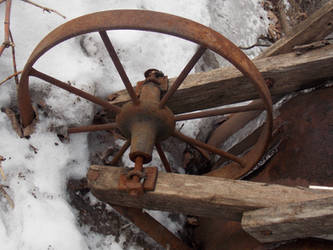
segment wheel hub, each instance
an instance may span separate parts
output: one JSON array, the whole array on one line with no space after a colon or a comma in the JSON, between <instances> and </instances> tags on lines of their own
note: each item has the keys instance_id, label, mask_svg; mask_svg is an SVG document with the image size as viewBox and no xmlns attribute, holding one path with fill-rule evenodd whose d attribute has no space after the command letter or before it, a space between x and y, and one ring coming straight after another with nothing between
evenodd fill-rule
<instances>
[{"instance_id":1,"label":"wheel hub","mask_svg":"<svg viewBox=\"0 0 333 250\"><path fill-rule=\"evenodd\" d=\"M132 102L128 103L123 106L121 112L116 117L116 122L118 127L127 139L131 140L131 145L130 158L134 163L137 156L143 157L143 162L146 163L150 162L152 158L152 152L156 142L159 142L168 138L172 133L174 131L175 125L174 115L170 109L164 105L163 109L159 107L161 94L161 89L157 81L151 81L151 78L146 76L146 80L142 87L139 99L139 104L135 104Z\"/></svg>"}]
</instances>

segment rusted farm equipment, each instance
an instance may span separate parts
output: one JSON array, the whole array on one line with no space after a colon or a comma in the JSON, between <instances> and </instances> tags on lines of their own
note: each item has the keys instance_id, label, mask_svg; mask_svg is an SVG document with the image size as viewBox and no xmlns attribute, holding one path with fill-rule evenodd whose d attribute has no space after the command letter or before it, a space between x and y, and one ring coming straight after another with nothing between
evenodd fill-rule
<instances>
[{"instance_id":1,"label":"rusted farm equipment","mask_svg":"<svg viewBox=\"0 0 333 250\"><path fill-rule=\"evenodd\" d=\"M186 245L162 227L148 215L143 213L139 208L166 209L169 204L176 205L169 210L200 216L218 216L240 222L243 212L264 207L276 206L282 203L299 202L330 197L331 193L317 193L309 190L257 183L250 184L242 181L230 181L220 178L204 176L188 177L181 175L158 173L155 167L142 167L152 160L152 152L155 147L167 172L171 172L171 167L160 145L164 140L172 136L214 154L232 161L227 168L237 172L237 177L249 172L260 159L267 147L272 133L273 120L271 96L265 81L257 68L240 49L224 37L211 29L190 20L163 13L139 10L116 10L95 13L77 18L60 26L45 37L33 51L24 68L19 85L18 98L22 124L24 128L30 127L36 117L29 94L29 77L34 76L101 106L107 111L115 114L115 122L104 124L68 128L68 133L86 132L118 128L126 139L125 143L110 163L115 166L127 149L131 147L129 157L136 166L131 170L100 166L91 166L86 177L96 197L113 205L115 209L130 219L163 246L169 245L173 249L187 249ZM33 65L43 54L56 45L70 38L91 32L98 32L126 88L129 98L128 102L120 106L92 95L36 70ZM228 60L253 84L260 98L247 105L229 108L216 108L217 104L208 106L216 109L199 111L202 104L186 112L168 107L175 93L196 63L208 48ZM120 30L118 29L151 31L178 37L198 44L199 48L170 87L168 85L168 78L158 69L148 69L144 74L145 78L135 92L107 34L107 30ZM258 139L247 153L242 156L234 155L207 144L186 136L175 129L175 122L179 121L254 110L266 111L266 119ZM182 194L197 185L203 189L204 195L200 197L200 192L183 196L189 203L183 203L177 194L183 187ZM194 206L206 203L201 211ZM278 192L284 192L284 197L274 197ZM177 187L168 182L173 177ZM193 207L185 207L190 203ZM239 198L235 196L242 192ZM219 192L222 188L226 192ZM189 186L184 188L183 183ZM166 203L165 196L169 199ZM209 213L205 209L211 209Z\"/></svg>"},{"instance_id":2,"label":"rusted farm equipment","mask_svg":"<svg viewBox=\"0 0 333 250\"><path fill-rule=\"evenodd\" d=\"M259 160L266 148L271 135L272 125L272 106L270 94L263 78L254 65L240 49L220 34L207 27L186 19L175 16L157 12L138 10L116 10L101 12L79 17L60 26L44 38L34 50L28 60L22 73L18 93L19 108L21 116L21 121L24 128L30 126L36 117L31 101L29 91L29 80L31 76L36 77L68 91L101 106L107 110L116 114L116 119L114 123L81 127L69 128L68 133L85 132L118 128L128 140L113 159L111 164L116 164L128 147L131 147L130 158L135 164L134 168L126 174L122 174L119 183L119 189L128 191L132 194L141 194L145 191L154 190L158 169L153 167L143 168L143 164L151 162L154 145L167 171L172 171L160 143L171 135L183 141L233 161L233 163L241 166L245 172L252 168ZM98 32L123 82L130 97L131 101L121 107L117 106L36 70L33 65L44 53L56 45L70 38L90 32ZM230 108L223 108L176 115L167 107L168 101L177 90L206 49L210 49L228 60L247 77L251 80L261 99L249 105ZM170 88L168 86L168 79L161 71L154 69L148 69L145 73L145 78L138 96L129 80L106 31L119 29L151 31L175 36L199 44L198 50L187 64ZM266 122L260 138L252 150L242 157L236 156L194 139L190 138L175 130L175 123L179 121L239 112L250 110L266 110Z\"/></svg>"},{"instance_id":3,"label":"rusted farm equipment","mask_svg":"<svg viewBox=\"0 0 333 250\"><path fill-rule=\"evenodd\" d=\"M128 175L124 183L120 183L121 187L133 190L153 189L153 181L156 177L156 168L143 170L142 165L151 161L152 151L155 145L166 169L171 170L160 145L162 141L171 136L176 137L186 142L231 160L245 169L249 169L258 162L266 147L271 134L272 124L272 108L270 94L261 75L253 64L241 50L221 35L207 27L186 19L158 12L133 10L114 10L101 12L80 17L69 22L59 27L42 40L32 53L25 66L22 74L18 93L19 107L23 126L25 127L31 124L35 116L31 103L29 92L29 77L31 76L39 78L99 105L109 111L116 113L116 122L114 123L77 128L70 128L69 133L118 128L128 140L113 161L114 165L119 159L127 147L131 146L130 158L135 164L135 168ZM44 53L59 43L70 38L90 32L99 32L107 50L112 59L131 98L131 102L119 107L36 70L33 65ZM246 76L252 81L260 96L260 100L249 105L230 108L224 108L187 114L175 114L166 106L167 102L174 94L206 49L210 49L227 59ZM151 31L168 34L188 40L200 45L199 49L185 67L172 86L168 88L168 79L159 70L146 70L145 79L138 98L114 49L106 32L106 30L129 29ZM175 123L179 121L239 112L250 110L267 110L265 127L260 138L253 149L243 157L238 157L206 144L188 137L175 130ZM147 179L143 185L143 178L147 174ZM147 183L151 183L150 187Z\"/></svg>"}]
</instances>

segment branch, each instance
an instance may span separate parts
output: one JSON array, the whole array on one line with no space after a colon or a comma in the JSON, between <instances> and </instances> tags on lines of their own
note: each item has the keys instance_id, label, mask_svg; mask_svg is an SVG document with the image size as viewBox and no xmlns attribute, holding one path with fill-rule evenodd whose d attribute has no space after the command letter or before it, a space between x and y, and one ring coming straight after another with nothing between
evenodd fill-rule
<instances>
[{"instance_id":1,"label":"branch","mask_svg":"<svg viewBox=\"0 0 333 250\"><path fill-rule=\"evenodd\" d=\"M42 6L29 0L21 0L32 5L36 7L40 8L44 11L49 12L47 13L52 13L52 12L60 16L65 19L66 17L57 11L53 9L48 8L44 6Z\"/></svg>"},{"instance_id":2,"label":"branch","mask_svg":"<svg viewBox=\"0 0 333 250\"><path fill-rule=\"evenodd\" d=\"M266 40L266 41L268 40L269 42L269 38L263 35L260 35L257 39L256 43L250 46L246 47L239 46L237 47L243 50L247 50L251 49L255 47L269 47L272 45L270 44L264 43L260 43L260 40Z\"/></svg>"},{"instance_id":3,"label":"branch","mask_svg":"<svg viewBox=\"0 0 333 250\"><path fill-rule=\"evenodd\" d=\"M9 38L9 33L10 19L11 5L12 1L10 0L6 0L6 9L5 13L4 30L4 42L1 44L0 49L0 56L1 56L5 48L7 48L12 45L11 44Z\"/></svg>"},{"instance_id":4,"label":"branch","mask_svg":"<svg viewBox=\"0 0 333 250\"><path fill-rule=\"evenodd\" d=\"M7 0L0 0L0 4L6 1Z\"/></svg>"},{"instance_id":5,"label":"branch","mask_svg":"<svg viewBox=\"0 0 333 250\"><path fill-rule=\"evenodd\" d=\"M14 208L14 202L5 190L3 185L0 185L0 191L4 196L7 200L9 204L12 208L13 210Z\"/></svg>"},{"instance_id":6,"label":"branch","mask_svg":"<svg viewBox=\"0 0 333 250\"><path fill-rule=\"evenodd\" d=\"M272 45L266 44L256 43L252 45L248 47L237 46L239 47L239 48L243 50L247 50L251 49L255 47L269 47Z\"/></svg>"},{"instance_id":7,"label":"branch","mask_svg":"<svg viewBox=\"0 0 333 250\"><path fill-rule=\"evenodd\" d=\"M17 70L16 62L15 49L15 45L11 31L9 29L9 35L12 46L11 47L12 54L13 68L15 80L17 87L19 83L18 74L19 74ZM0 84L1 86L1 82Z\"/></svg>"},{"instance_id":8,"label":"branch","mask_svg":"<svg viewBox=\"0 0 333 250\"><path fill-rule=\"evenodd\" d=\"M0 82L0 86L1 85L12 78L17 76L23 72L21 71L19 71L9 76Z\"/></svg>"},{"instance_id":9,"label":"branch","mask_svg":"<svg viewBox=\"0 0 333 250\"><path fill-rule=\"evenodd\" d=\"M6 177L4 172L2 168L1 162L6 160L1 154L0 156L0 173L3 179L6 181Z\"/></svg>"}]
</instances>

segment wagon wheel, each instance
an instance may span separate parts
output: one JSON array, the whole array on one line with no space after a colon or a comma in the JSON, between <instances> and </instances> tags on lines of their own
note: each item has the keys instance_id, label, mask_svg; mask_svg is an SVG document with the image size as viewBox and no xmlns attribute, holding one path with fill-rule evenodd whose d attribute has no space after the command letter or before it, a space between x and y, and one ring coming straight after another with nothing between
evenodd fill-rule
<instances>
[{"instance_id":1,"label":"wagon wheel","mask_svg":"<svg viewBox=\"0 0 333 250\"><path fill-rule=\"evenodd\" d=\"M39 78L101 106L106 109L116 113L116 122L107 124L71 128L69 132L81 132L119 128L128 140L116 155L112 162L114 164L118 161L129 146L131 146L130 159L136 163L136 170L142 170L142 164L150 162L153 148L155 146L166 169L170 172L170 166L162 150L160 142L169 137L174 136L185 142L229 159L233 161L232 165L244 174L256 164L266 149L272 131L272 107L270 94L261 75L255 66L239 48L220 34L207 27L187 19L163 13L143 10L113 10L90 14L77 18L62 25L47 35L34 50L28 60L22 73L18 93L19 108L23 127L30 125L34 119L35 115L31 102L29 91L29 77L33 76ZM61 42L73 37L90 32L98 32L129 94L131 101L121 107L112 104L98 97L92 95L36 70L32 66L45 52ZM250 79L257 90L261 99L248 105L230 108L221 108L209 111L201 111L190 114L180 114L174 115L166 105L168 101L174 94L206 49L210 49L225 58ZM174 83L161 99L160 81L164 77L157 71L148 71L146 80L141 91L140 97L137 96L132 86L109 38L106 31L121 29L151 31L175 36L198 44L199 48L176 79ZM239 157L207 144L186 136L175 129L175 123L179 121L252 110L267 110L266 122L258 141L246 155Z\"/></svg>"}]
</instances>

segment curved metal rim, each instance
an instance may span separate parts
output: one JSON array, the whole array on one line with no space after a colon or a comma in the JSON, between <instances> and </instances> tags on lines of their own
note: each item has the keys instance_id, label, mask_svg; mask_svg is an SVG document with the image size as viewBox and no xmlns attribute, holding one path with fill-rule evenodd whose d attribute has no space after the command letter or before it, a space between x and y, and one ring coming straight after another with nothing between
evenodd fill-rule
<instances>
[{"instance_id":1,"label":"curved metal rim","mask_svg":"<svg viewBox=\"0 0 333 250\"><path fill-rule=\"evenodd\" d=\"M271 135L272 127L272 103L269 91L262 76L250 59L236 46L222 35L211 29L205 26L190 20L176 16L164 13L144 10L112 10L99 12L82 16L72 20L60 26L48 34L37 46L32 53L27 62L22 73L18 91L18 99L22 122L24 127L30 125L34 118L34 113L30 99L29 88L29 75L35 62L48 50L60 43L75 36L87 33L100 31L125 29L151 31L171 35L191 41L209 49L215 52L229 61L247 77L252 81L263 101L267 114L266 123L265 128L254 147L244 158L248 160L246 169L259 161L260 157L266 148ZM244 168L242 172L246 172Z\"/></svg>"}]
</instances>

